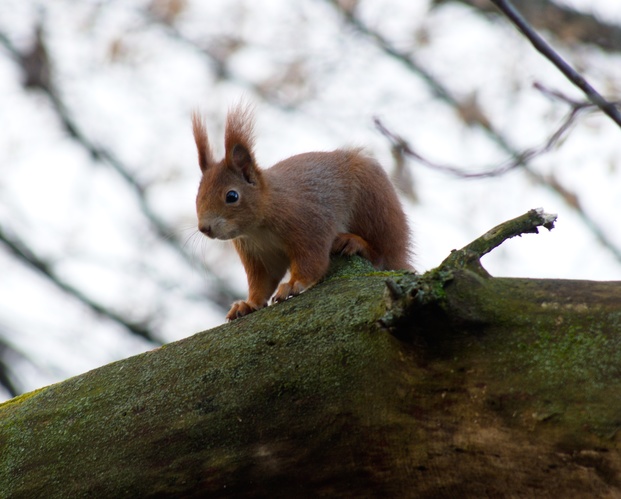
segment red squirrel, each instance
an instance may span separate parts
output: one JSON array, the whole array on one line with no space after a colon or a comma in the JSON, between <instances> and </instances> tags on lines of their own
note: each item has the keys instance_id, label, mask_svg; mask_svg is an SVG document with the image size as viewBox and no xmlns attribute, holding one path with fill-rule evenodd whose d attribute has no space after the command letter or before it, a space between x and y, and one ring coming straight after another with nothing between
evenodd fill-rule
<instances>
[{"instance_id":1,"label":"red squirrel","mask_svg":"<svg viewBox=\"0 0 621 499\"><path fill-rule=\"evenodd\" d=\"M226 317L231 320L244 316L266 306L274 293L273 302L280 302L299 294L321 280L328 270L330 255L334 253L349 255L358 254L371 261L376 268L385 270L412 269L409 263L409 231L406 217L391 181L378 163L358 149L339 149L329 152L312 152L295 155L263 170L257 165L254 155L253 113L247 106L239 105L228 112L225 133L225 157L219 161L214 160L203 119L195 112L192 117L193 132L198 152L198 160L202 175L196 201L199 230L211 239L232 240L247 274L249 294L247 299L233 303ZM289 269L290 281L280 283Z\"/></svg>"}]
</instances>

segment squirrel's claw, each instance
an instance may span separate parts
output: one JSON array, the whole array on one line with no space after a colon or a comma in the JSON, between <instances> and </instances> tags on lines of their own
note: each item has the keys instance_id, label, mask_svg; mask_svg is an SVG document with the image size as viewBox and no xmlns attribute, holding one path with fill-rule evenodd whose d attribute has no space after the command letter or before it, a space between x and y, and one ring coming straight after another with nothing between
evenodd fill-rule
<instances>
[{"instance_id":1,"label":"squirrel's claw","mask_svg":"<svg viewBox=\"0 0 621 499\"><path fill-rule=\"evenodd\" d=\"M292 291L292 287L290 283L282 283L278 288L275 294L272 299L272 303L279 303L287 299L292 296L293 296Z\"/></svg>"},{"instance_id":2,"label":"squirrel's claw","mask_svg":"<svg viewBox=\"0 0 621 499\"><path fill-rule=\"evenodd\" d=\"M281 283L272 299L272 303L279 303L286 300L291 297L296 296L303 292L307 287L303 285L300 281L296 281L292 283L291 282Z\"/></svg>"}]
</instances>

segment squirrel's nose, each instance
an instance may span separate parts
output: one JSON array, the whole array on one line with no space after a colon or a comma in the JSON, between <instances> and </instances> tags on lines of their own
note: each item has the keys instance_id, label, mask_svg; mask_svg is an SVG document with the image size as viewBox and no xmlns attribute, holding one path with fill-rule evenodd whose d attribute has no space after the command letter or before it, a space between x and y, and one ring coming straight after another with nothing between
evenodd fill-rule
<instances>
[{"instance_id":1,"label":"squirrel's nose","mask_svg":"<svg viewBox=\"0 0 621 499\"><path fill-rule=\"evenodd\" d=\"M199 224L199 230L204 234L209 237L213 237L211 225L207 225Z\"/></svg>"}]
</instances>

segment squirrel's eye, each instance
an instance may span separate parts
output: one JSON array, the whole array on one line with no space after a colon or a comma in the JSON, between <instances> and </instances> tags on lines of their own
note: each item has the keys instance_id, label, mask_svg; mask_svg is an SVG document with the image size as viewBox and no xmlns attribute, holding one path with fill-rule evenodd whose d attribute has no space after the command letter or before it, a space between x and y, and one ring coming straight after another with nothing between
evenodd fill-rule
<instances>
[{"instance_id":1,"label":"squirrel's eye","mask_svg":"<svg viewBox=\"0 0 621 499\"><path fill-rule=\"evenodd\" d=\"M231 190L232 191L228 191L226 195L225 200L227 204L231 204L237 202L239 199L239 195L237 191Z\"/></svg>"}]
</instances>

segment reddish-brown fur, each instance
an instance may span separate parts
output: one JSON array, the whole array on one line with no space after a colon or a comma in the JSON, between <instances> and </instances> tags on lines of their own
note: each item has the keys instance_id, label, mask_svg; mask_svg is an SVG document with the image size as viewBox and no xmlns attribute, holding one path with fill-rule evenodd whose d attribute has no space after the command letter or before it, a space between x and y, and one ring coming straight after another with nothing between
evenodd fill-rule
<instances>
[{"instance_id":1,"label":"reddish-brown fur","mask_svg":"<svg viewBox=\"0 0 621 499\"><path fill-rule=\"evenodd\" d=\"M214 161L205 127L198 115L193 115L193 128L202 176L197 197L198 229L213 239L232 239L246 271L249 287L249 299L234 303L226 318L231 320L266 306L275 289L274 301L278 302L300 293L320 280L328 270L330 253L359 254L368 259L379 269L409 269L409 232L406 219L395 191L387 175L377 162L356 149L340 149L330 152L314 152L295 155L263 171L257 166L253 153L253 123L251 111L241 106L229 111L225 134L225 158L218 162ZM279 285L288 268L291 273L290 280ZM238 200L231 193L236 191Z\"/></svg>"}]
</instances>

